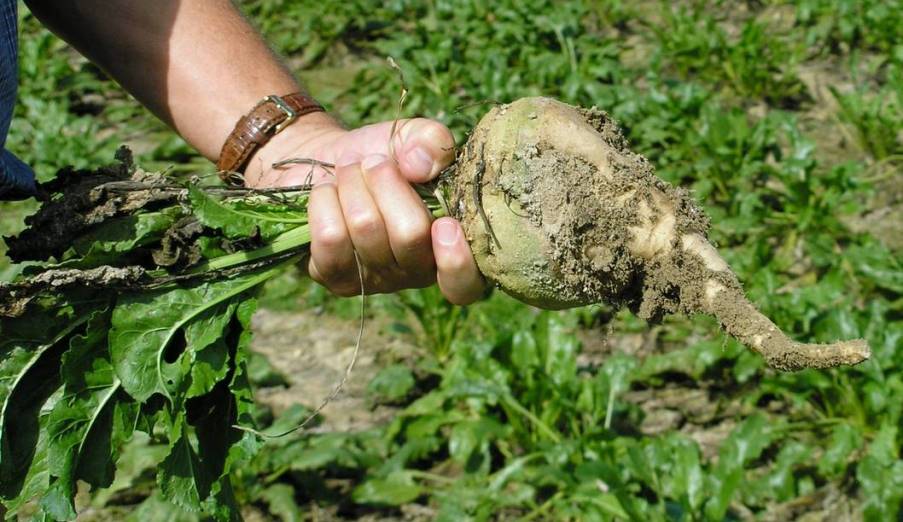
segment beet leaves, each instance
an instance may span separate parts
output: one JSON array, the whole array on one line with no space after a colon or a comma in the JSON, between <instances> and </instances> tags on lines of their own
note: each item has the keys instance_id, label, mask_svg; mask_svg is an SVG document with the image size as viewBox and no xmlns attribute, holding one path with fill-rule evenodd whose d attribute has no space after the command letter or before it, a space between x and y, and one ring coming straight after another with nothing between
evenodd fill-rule
<instances>
[{"instance_id":1,"label":"beet leaves","mask_svg":"<svg viewBox=\"0 0 903 522\"><path fill-rule=\"evenodd\" d=\"M181 507L220 520L234 519L238 512L228 476L231 470L254 455L260 444L255 435L236 426L253 427L253 398L247 374L250 318L256 306L255 293L263 283L303 256L308 242L304 190L270 193L193 184L180 187L162 176L137 170L124 150L117 165L95 171L63 171L44 187L48 197L20 237L9 239L11 258L32 262L21 279L0 287L0 497L11 513L32 500L49 519L66 520L76 518L74 499L78 480L100 489L113 483L119 447L138 430L168 443L169 452L158 468L157 481L165 498Z\"/></svg>"}]
</instances>

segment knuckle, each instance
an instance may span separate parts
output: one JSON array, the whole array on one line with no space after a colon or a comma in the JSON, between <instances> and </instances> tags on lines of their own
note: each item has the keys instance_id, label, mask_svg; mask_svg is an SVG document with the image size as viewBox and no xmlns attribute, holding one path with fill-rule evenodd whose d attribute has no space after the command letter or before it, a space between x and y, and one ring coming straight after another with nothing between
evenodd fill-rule
<instances>
[{"instance_id":1,"label":"knuckle","mask_svg":"<svg viewBox=\"0 0 903 522\"><path fill-rule=\"evenodd\" d=\"M420 267L416 270L409 270L405 271L396 269L391 275L383 280L383 286L386 292L394 292L406 289L416 289L429 287L436 282L436 273L434 267Z\"/></svg>"},{"instance_id":2,"label":"knuckle","mask_svg":"<svg viewBox=\"0 0 903 522\"><path fill-rule=\"evenodd\" d=\"M450 132L446 126L434 120L425 118L416 118L416 125L420 133L429 140L433 140L440 145L453 144L453 138Z\"/></svg>"},{"instance_id":3,"label":"knuckle","mask_svg":"<svg viewBox=\"0 0 903 522\"><path fill-rule=\"evenodd\" d=\"M446 299L452 304L459 306L465 306L473 303L478 300L478 296L464 295L445 295Z\"/></svg>"},{"instance_id":4,"label":"knuckle","mask_svg":"<svg viewBox=\"0 0 903 522\"><path fill-rule=\"evenodd\" d=\"M349 229L354 233L361 235L376 233L381 225L381 219L377 213L368 210L362 211L350 211L346 218Z\"/></svg>"},{"instance_id":5,"label":"knuckle","mask_svg":"<svg viewBox=\"0 0 903 522\"><path fill-rule=\"evenodd\" d=\"M436 273L434 271L430 272L422 273L411 278L410 283L410 288L426 288L436 283Z\"/></svg>"},{"instance_id":6,"label":"knuckle","mask_svg":"<svg viewBox=\"0 0 903 522\"><path fill-rule=\"evenodd\" d=\"M331 182L324 182L316 185L311 189L309 199L310 197L311 204L313 204L321 199L330 195L336 192L336 188L335 183Z\"/></svg>"},{"instance_id":7,"label":"knuckle","mask_svg":"<svg viewBox=\"0 0 903 522\"><path fill-rule=\"evenodd\" d=\"M425 252L431 250L431 242L430 227L428 223L411 220L405 223L397 225L394 230L395 242L402 253L407 254Z\"/></svg>"},{"instance_id":8,"label":"knuckle","mask_svg":"<svg viewBox=\"0 0 903 522\"><path fill-rule=\"evenodd\" d=\"M355 152L345 149L339 158L334 169L335 170L336 178L339 180L350 175L358 175L361 170L360 162L361 158L359 154Z\"/></svg>"},{"instance_id":9,"label":"knuckle","mask_svg":"<svg viewBox=\"0 0 903 522\"><path fill-rule=\"evenodd\" d=\"M332 291L341 286L342 281L334 267L327 265L322 267L318 267L318 282Z\"/></svg>"},{"instance_id":10,"label":"knuckle","mask_svg":"<svg viewBox=\"0 0 903 522\"><path fill-rule=\"evenodd\" d=\"M364 288L367 294L374 294L393 293L405 287L400 282L397 274L387 268L386 270L372 272L366 279Z\"/></svg>"},{"instance_id":11,"label":"knuckle","mask_svg":"<svg viewBox=\"0 0 903 522\"><path fill-rule=\"evenodd\" d=\"M330 249L340 246L346 242L347 238L347 232L344 227L335 222L321 222L314 230L312 236L312 242L315 247Z\"/></svg>"}]
</instances>

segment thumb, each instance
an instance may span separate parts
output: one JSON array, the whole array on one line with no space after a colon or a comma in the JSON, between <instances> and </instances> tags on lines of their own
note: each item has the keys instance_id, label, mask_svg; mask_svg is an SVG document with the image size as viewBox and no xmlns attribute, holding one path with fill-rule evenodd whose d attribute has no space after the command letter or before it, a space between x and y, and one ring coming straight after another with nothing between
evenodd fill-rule
<instances>
[{"instance_id":1,"label":"thumb","mask_svg":"<svg viewBox=\"0 0 903 522\"><path fill-rule=\"evenodd\" d=\"M412 183L423 183L434 178L454 160L455 154L453 136L446 126L436 121L423 118L415 118L398 122L393 143L395 157L403 177Z\"/></svg>"},{"instance_id":2,"label":"thumb","mask_svg":"<svg viewBox=\"0 0 903 522\"><path fill-rule=\"evenodd\" d=\"M444 217L435 221L432 226L432 240L437 272L437 281L443 295L453 304L464 305L474 302L484 294L486 283L479 271L460 224L452 218Z\"/></svg>"}]
</instances>

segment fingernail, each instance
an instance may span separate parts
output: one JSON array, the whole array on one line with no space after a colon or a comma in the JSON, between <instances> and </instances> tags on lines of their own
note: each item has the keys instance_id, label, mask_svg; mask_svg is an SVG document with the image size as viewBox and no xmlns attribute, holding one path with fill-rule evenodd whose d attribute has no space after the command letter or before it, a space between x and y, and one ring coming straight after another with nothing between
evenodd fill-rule
<instances>
[{"instance_id":1,"label":"fingernail","mask_svg":"<svg viewBox=\"0 0 903 522\"><path fill-rule=\"evenodd\" d=\"M372 154L367 156L362 160L361 165L362 169L367 170L371 169L387 161L388 157L382 154Z\"/></svg>"},{"instance_id":2,"label":"fingernail","mask_svg":"<svg viewBox=\"0 0 903 522\"><path fill-rule=\"evenodd\" d=\"M427 175L432 174L433 164L433 160L431 156L427 151L427 150L421 147L417 147L408 153L408 164L414 169L416 174Z\"/></svg>"},{"instance_id":3,"label":"fingernail","mask_svg":"<svg viewBox=\"0 0 903 522\"><path fill-rule=\"evenodd\" d=\"M458 241L458 226L452 220L442 220L437 223L435 236L439 244L446 246L452 246Z\"/></svg>"}]
</instances>

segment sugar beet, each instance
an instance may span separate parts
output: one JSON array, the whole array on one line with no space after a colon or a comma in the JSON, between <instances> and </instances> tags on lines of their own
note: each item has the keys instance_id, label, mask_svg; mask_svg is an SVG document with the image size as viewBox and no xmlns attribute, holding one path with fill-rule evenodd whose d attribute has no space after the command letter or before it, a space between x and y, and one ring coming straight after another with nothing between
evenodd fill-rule
<instances>
[{"instance_id":1,"label":"sugar beet","mask_svg":"<svg viewBox=\"0 0 903 522\"><path fill-rule=\"evenodd\" d=\"M707 313L716 316L726 331L763 356L772 367L785 370L859 363L869 357L869 348L862 339L815 346L792 341L746 299L738 279L706 238L708 219L686 192L657 178L648 160L630 151L615 123L599 110L575 108L548 98L527 98L492 109L479 123L462 151L446 189L449 211L461 220L481 272L513 297L540 307L556 309L604 302L631 308L643 318L655 320L668 313Z\"/></svg>"}]
</instances>

